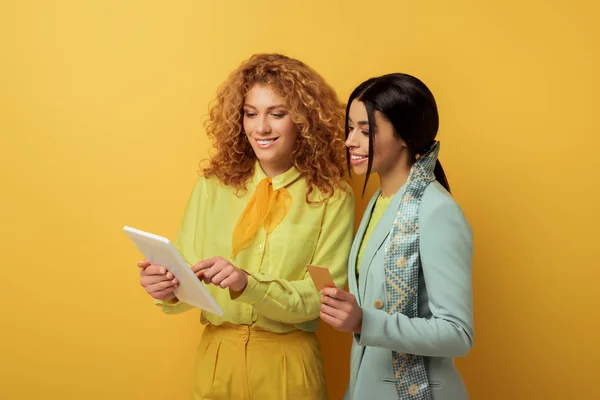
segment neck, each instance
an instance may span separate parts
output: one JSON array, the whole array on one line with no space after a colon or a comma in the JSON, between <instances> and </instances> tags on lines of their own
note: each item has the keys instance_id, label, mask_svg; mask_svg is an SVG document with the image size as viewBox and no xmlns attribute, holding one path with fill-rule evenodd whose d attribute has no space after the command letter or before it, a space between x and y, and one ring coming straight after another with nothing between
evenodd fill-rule
<instances>
[{"instance_id":1,"label":"neck","mask_svg":"<svg viewBox=\"0 0 600 400\"><path fill-rule=\"evenodd\" d=\"M290 162L289 164L275 164L264 162L258 161L263 171L268 177L273 178L286 172L294 165Z\"/></svg>"},{"instance_id":2,"label":"neck","mask_svg":"<svg viewBox=\"0 0 600 400\"><path fill-rule=\"evenodd\" d=\"M380 179L381 195L384 197L393 197L407 181L410 173L413 162L403 157L397 162L385 171L380 171L378 174Z\"/></svg>"}]
</instances>

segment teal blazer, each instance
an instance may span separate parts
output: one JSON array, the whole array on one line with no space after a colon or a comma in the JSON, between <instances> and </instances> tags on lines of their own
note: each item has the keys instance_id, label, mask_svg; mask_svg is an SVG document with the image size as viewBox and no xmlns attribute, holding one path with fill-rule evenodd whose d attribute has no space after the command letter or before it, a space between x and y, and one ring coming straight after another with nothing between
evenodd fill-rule
<instances>
[{"instance_id":1,"label":"teal blazer","mask_svg":"<svg viewBox=\"0 0 600 400\"><path fill-rule=\"evenodd\" d=\"M474 335L473 326L471 269L473 249L471 229L458 205L452 197L436 180L427 187L422 200L420 215L420 253L422 265L419 275L419 318L409 318L401 313L388 314L385 287L384 260L384 244L391 230L404 188L395 195L375 229L365 249L358 280L356 274L356 258L376 200L380 192L375 194L368 205L352 247L349 259L349 286L363 310L362 333L354 335L351 354L351 368L350 379L345 396L345 400L360 400L371 399L386 400L397 399L392 366L392 350L424 356L433 400L461 400L468 399L467 391L460 375L454 365L453 358L466 355L472 347Z\"/></svg>"}]
</instances>

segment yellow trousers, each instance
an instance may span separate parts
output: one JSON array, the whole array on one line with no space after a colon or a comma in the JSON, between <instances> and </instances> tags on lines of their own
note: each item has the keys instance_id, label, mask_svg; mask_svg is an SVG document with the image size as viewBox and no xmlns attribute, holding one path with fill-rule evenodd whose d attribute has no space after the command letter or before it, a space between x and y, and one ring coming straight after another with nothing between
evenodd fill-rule
<instances>
[{"instance_id":1,"label":"yellow trousers","mask_svg":"<svg viewBox=\"0 0 600 400\"><path fill-rule=\"evenodd\" d=\"M250 328L244 325L225 324L218 326L209 324L205 327L197 352L193 396L193 400L327 400L327 394L323 362L318 341L315 334L297 330L287 333L276 333Z\"/></svg>"}]
</instances>

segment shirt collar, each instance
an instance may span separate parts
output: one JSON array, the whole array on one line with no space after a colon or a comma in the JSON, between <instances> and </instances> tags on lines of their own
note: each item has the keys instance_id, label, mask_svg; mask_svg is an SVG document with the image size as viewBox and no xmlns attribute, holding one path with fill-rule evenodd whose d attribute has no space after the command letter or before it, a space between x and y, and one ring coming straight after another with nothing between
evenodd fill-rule
<instances>
[{"instance_id":1,"label":"shirt collar","mask_svg":"<svg viewBox=\"0 0 600 400\"><path fill-rule=\"evenodd\" d=\"M301 175L300 171L298 171L296 167L293 166L285 172L272 178L273 190L277 190L281 188L286 187L298 179ZM255 172L253 178L253 183L257 186L259 182L268 177L263 170L258 160L255 165Z\"/></svg>"}]
</instances>

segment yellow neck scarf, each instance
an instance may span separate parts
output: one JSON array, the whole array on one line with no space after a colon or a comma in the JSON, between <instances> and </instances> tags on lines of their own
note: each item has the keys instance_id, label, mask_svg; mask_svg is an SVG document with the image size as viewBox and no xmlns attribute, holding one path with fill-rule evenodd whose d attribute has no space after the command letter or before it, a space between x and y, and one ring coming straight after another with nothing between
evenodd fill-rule
<instances>
[{"instance_id":1,"label":"yellow neck scarf","mask_svg":"<svg viewBox=\"0 0 600 400\"><path fill-rule=\"evenodd\" d=\"M291 204L291 197L285 188L281 188L273 191L272 178L264 178L258 184L253 195L238 220L234 229L232 237L232 259L242 250L248 247L254 239L257 231L260 226L264 227L265 231L269 234L278 226L287 214Z\"/></svg>"}]
</instances>

